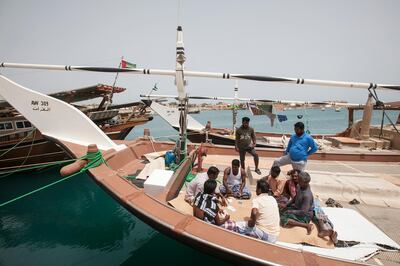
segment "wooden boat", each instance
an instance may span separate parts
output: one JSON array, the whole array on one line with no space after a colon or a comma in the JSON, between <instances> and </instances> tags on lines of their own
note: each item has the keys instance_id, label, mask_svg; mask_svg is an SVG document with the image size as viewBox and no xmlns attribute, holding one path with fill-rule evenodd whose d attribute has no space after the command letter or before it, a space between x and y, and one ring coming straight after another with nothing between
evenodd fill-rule
<instances>
[{"instance_id":1,"label":"wooden boat","mask_svg":"<svg viewBox=\"0 0 400 266\"><path fill-rule=\"evenodd\" d=\"M169 142L156 142L151 139L140 139L132 141L112 141L86 116L66 103L22 87L4 76L0 76L0 92L9 102L41 131L44 136L57 142L77 158L84 155L89 144L97 144L106 162L88 171L97 183L124 207L148 224L161 232L195 248L236 264L282 265L355 265L361 262L342 259L340 256L327 256L315 251L308 251L278 244L272 244L241 235L204 222L171 206L169 202L176 197L184 184L187 175L192 167L197 154L201 155L194 143L186 145L186 113L187 109L184 86L184 75L183 64L185 60L183 45L182 29L178 26L177 55L176 71L137 69L99 68L64 66L39 66L43 68L73 70L126 72L131 73L172 75L176 78L180 104L180 140L178 144L181 163L175 171L167 176L165 172L150 175L141 182L135 178L145 170L147 161L142 158L146 154L159 151L163 152L172 149L176 144ZM310 80L254 76L250 75L188 72L189 76L209 76L221 78L251 79L276 82L277 81L301 84L307 84ZM336 160L365 160L365 154L352 152L344 153L327 152L317 154L310 159L316 158ZM215 145L208 147L208 153L223 156L235 154L233 147ZM36 98L51 108L48 112L33 111L29 99ZM374 161L388 161L391 156L400 156L395 153L389 154L380 151L375 153L377 157L367 157ZM59 117L64 115L68 121L73 121L80 131L64 126L65 121L60 121ZM345 82L343 86L364 88L373 87L369 84ZM260 148L260 156L276 156L271 150ZM400 89L400 86L390 85L372 85L376 88L389 88ZM327 81L312 81L313 84L332 85ZM7 67L17 66L9 63L2 63L1 66ZM396 243L394 249L400 248ZM331 82L337 85L341 82Z\"/></svg>"},{"instance_id":2,"label":"wooden boat","mask_svg":"<svg viewBox=\"0 0 400 266\"><path fill-rule=\"evenodd\" d=\"M42 132L47 132L47 137L55 140L75 157L80 157L86 153L88 143L94 142L102 149L103 157L107 163L89 170L89 174L96 182L100 186L124 207L136 216L157 230L197 249L233 263L268 265L272 264L297 265L338 265L354 265L358 263L337 258L332 258L261 241L238 234L201 221L171 206L169 202L176 197L184 184L186 176L190 171L197 155L196 146L191 144L187 146L189 154L162 189L155 193L148 193L144 187L147 182L130 181L133 175L138 175L146 166L146 161L142 159L145 154L173 149L175 143L169 142L155 142L150 139L139 139L132 141L111 141L89 120L77 110L67 116L74 120L82 129L81 134L71 129L65 129L68 135L56 131L52 124L40 122L40 118L28 113L26 117L37 125ZM232 147L215 146L209 145L207 154L230 155L235 153ZM4 95L4 89L11 86L14 93L19 86L0 76L0 93ZM52 102L47 96L39 94L35 96L48 102L52 107L59 102ZM266 150L259 154L263 157L271 151ZM55 109L64 112L63 108L53 108ZM20 111L25 115L25 110ZM83 127L87 124L91 126ZM21 109L25 107L21 105Z\"/></svg>"},{"instance_id":3,"label":"wooden boat","mask_svg":"<svg viewBox=\"0 0 400 266\"><path fill-rule=\"evenodd\" d=\"M385 149L387 154L391 153L390 149L395 150L400 150L400 135L388 126L384 128L372 127L369 129L370 133L370 137L369 141L363 141L355 138L357 132L361 130L361 122L354 123L354 110L362 110L364 106L354 104L349 107L348 128L342 132L335 134L314 134L312 135L320 147L319 153L326 154L327 150L341 154L350 153L362 155L365 160L376 160L374 156L369 159L370 149ZM187 123L187 138L194 143L211 143L219 145L235 146L235 137L232 129L220 128L212 128L206 131L204 126L188 114ZM291 135L278 133L266 132L256 132L257 144L257 148L269 148L270 152L279 156L283 151ZM144 99L142 101L167 122L173 128L179 131L179 110L162 105L152 100ZM400 110L400 106L388 103L385 108L388 110ZM390 156L390 160L400 161L398 157L394 156ZM376 106L372 108L376 110L382 110ZM346 152L346 148L352 149ZM328 158L332 157L328 154Z\"/></svg>"},{"instance_id":4,"label":"wooden boat","mask_svg":"<svg viewBox=\"0 0 400 266\"><path fill-rule=\"evenodd\" d=\"M21 115L6 102L1 102L0 105L1 110L0 115L0 156L0 172L7 171L11 171L16 168L21 169L39 165L45 165L49 163L70 158L70 155L67 153L56 143L43 137L40 131L36 130L34 126L24 117ZM104 105L111 93L119 93L125 91L125 88L113 87L101 84L74 90L50 94L53 97L71 103L102 97L102 101L97 107L89 108L78 106L78 108L100 127L111 139L118 140L124 139L131 131L135 126L140 125L152 120L152 116L144 113L143 105L139 102L108 106L107 110L104 110Z\"/></svg>"}]
</instances>

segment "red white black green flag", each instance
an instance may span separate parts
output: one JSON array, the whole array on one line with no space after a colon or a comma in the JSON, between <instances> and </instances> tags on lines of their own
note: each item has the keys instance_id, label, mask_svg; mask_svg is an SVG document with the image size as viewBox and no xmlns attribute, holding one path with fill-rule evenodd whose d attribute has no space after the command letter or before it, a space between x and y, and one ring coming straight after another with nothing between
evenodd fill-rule
<instances>
[{"instance_id":1,"label":"red white black green flag","mask_svg":"<svg viewBox=\"0 0 400 266\"><path fill-rule=\"evenodd\" d=\"M121 62L121 68L136 68L136 64L134 64L122 59Z\"/></svg>"}]
</instances>

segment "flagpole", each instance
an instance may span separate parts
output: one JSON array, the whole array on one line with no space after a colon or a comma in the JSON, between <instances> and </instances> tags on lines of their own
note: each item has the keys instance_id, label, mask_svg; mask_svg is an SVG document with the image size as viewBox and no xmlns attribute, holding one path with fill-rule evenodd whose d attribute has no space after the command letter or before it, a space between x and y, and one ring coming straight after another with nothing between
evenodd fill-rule
<instances>
[{"instance_id":1,"label":"flagpole","mask_svg":"<svg viewBox=\"0 0 400 266\"><path fill-rule=\"evenodd\" d=\"M114 80L112 87L112 91L110 97L109 101L110 100L107 104L105 108L106 111L111 103L112 105L112 100L114 92L115 85L119 74L119 72L117 72L115 77ZM122 61L124 58L124 56L122 56L120 61L119 64L118 68L121 68Z\"/></svg>"}]
</instances>

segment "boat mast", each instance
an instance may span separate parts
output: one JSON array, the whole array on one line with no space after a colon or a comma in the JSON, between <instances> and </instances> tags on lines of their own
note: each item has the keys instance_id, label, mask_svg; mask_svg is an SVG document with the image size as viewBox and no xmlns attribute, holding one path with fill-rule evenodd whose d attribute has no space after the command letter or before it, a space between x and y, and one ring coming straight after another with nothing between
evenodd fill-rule
<instances>
[{"instance_id":1,"label":"boat mast","mask_svg":"<svg viewBox=\"0 0 400 266\"><path fill-rule=\"evenodd\" d=\"M184 64L186 59L184 49L183 36L182 27L178 25L177 30L176 57L175 81L178 92L178 109L180 113L179 124L180 127L179 132L179 146L180 150L179 155L179 163L186 157L187 145L186 139L187 135L187 107L188 99L186 96L185 89L184 68Z\"/></svg>"}]
</instances>

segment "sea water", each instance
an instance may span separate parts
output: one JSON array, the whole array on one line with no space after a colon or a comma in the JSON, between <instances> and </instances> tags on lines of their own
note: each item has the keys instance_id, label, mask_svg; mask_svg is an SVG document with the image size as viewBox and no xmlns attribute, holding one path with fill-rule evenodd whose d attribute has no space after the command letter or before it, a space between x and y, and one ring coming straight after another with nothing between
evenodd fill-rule
<instances>
[{"instance_id":1,"label":"sea water","mask_svg":"<svg viewBox=\"0 0 400 266\"><path fill-rule=\"evenodd\" d=\"M45 190L0 208L0 265L156 265L160 264L183 265L225 265L226 263L208 255L202 253L156 231L128 212L98 186L85 174L80 174ZM290 110L280 113L287 115L288 120L282 123L276 122L272 128L270 122L265 116L252 117L248 111L240 110L238 116L238 122L244 115L251 118L250 124L258 131L284 132L291 133L295 122L302 120L312 134L326 134L339 132L347 128L347 111L336 112L332 110L320 111L322 110ZM26 172L0 178L0 203L1 203L60 179L58 167L40 172ZM159 116L155 116L153 121L135 128L126 139L132 139L143 134L143 128L149 128L154 137L162 139L177 139L177 132L169 127ZM232 127L232 111L206 111L192 116L204 124L210 119L213 127ZM381 112L374 112L372 124L380 124ZM398 112L389 112L391 119L396 120ZM361 112L356 112L355 121L361 117Z\"/></svg>"},{"instance_id":2,"label":"sea water","mask_svg":"<svg viewBox=\"0 0 400 266\"><path fill-rule=\"evenodd\" d=\"M287 121L279 122L276 118L272 126L269 118L265 115L259 116L252 116L249 110L238 110L237 121L236 126L240 126L242 117L246 116L250 118L250 126L259 132L294 133L293 125L297 122L303 122L307 130L312 134L334 134L344 131L348 126L348 113L347 109L342 109L338 112L333 109L327 109L323 111L320 109L293 109L276 113L287 117ZM152 136L158 139L177 139L178 135L177 131L173 129L159 116L155 115L153 121L135 128L135 130L126 139L133 139L143 135L143 128L149 128ZM204 125L210 120L213 127L232 128L233 122L232 110L216 110L214 111L204 111L197 114L190 115ZM371 125L380 125L382 118L382 111L374 111L372 116ZM397 117L400 111L385 111L392 121L396 123ZM354 122L362 118L362 111L354 111ZM384 124L389 124L389 122L385 117Z\"/></svg>"}]
</instances>

